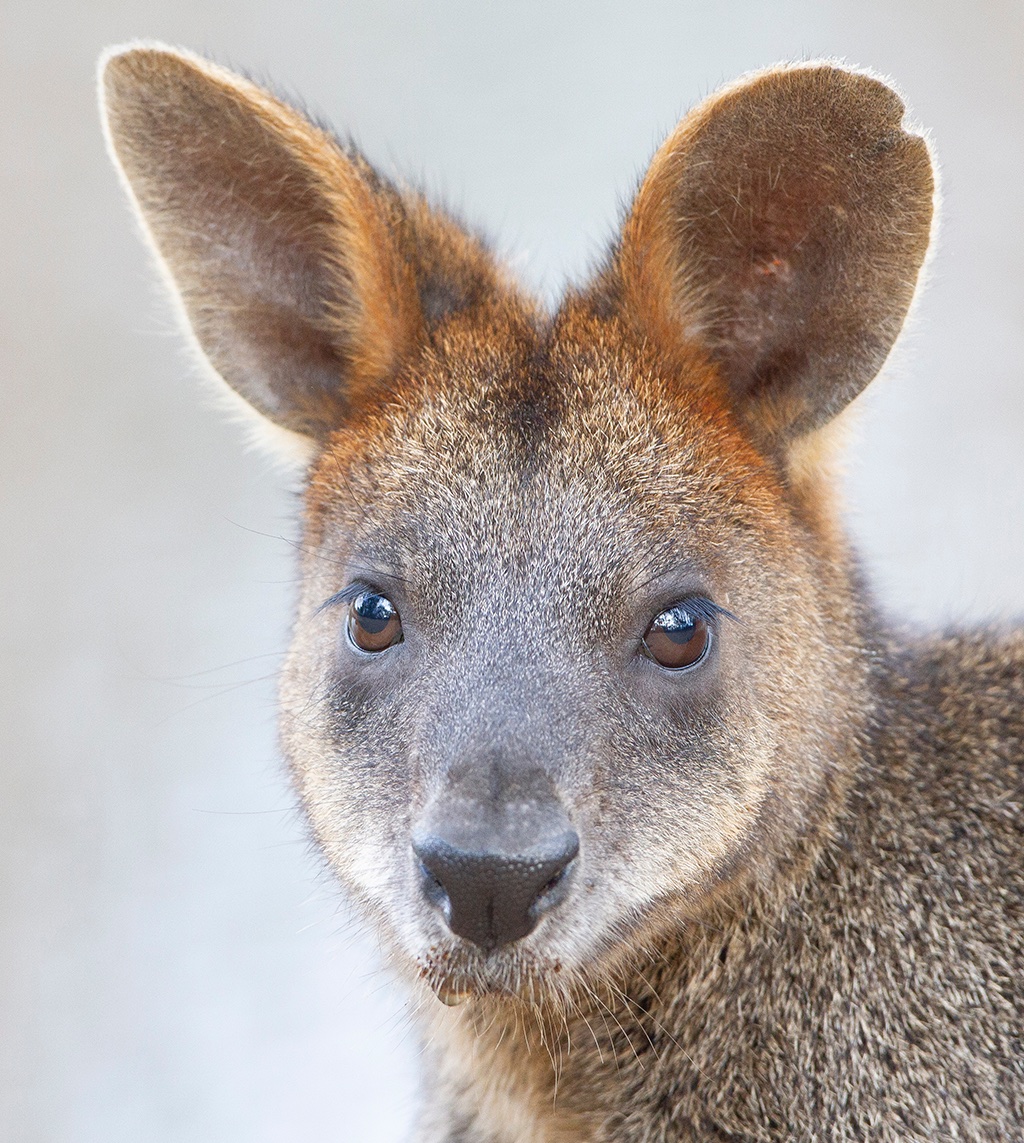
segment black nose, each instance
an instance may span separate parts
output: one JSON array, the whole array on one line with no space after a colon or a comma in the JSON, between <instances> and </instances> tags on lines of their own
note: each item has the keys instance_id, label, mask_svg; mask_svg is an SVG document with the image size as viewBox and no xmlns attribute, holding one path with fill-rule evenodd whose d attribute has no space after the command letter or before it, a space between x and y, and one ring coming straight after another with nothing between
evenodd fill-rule
<instances>
[{"instance_id":1,"label":"black nose","mask_svg":"<svg viewBox=\"0 0 1024 1143\"><path fill-rule=\"evenodd\" d=\"M575 831L569 830L532 847L524 854L471 851L459 848L438 836L430 836L414 841L413 848L424 870L424 889L431 902L440 909L452 931L477 945L486 952L524 937L535 927L541 916L564 896L567 869L578 853L579 839Z\"/></svg>"}]
</instances>

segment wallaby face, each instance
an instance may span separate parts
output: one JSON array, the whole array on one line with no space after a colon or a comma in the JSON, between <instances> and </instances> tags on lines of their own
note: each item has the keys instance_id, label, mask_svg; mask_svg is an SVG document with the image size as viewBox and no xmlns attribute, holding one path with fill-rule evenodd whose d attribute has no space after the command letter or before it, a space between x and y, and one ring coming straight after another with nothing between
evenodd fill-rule
<instances>
[{"instance_id":1,"label":"wallaby face","mask_svg":"<svg viewBox=\"0 0 1024 1143\"><path fill-rule=\"evenodd\" d=\"M549 314L517 288L480 242L411 192L400 192L319 128L250 83L190 55L145 45L110 55L102 78L111 149L202 352L224 380L307 458L301 599L282 686L283 745L318 843L402 970L460 1009L437 1031L447 1092L424 1140L824 1138L792 1126L818 1106L799 1086L819 1075L815 1044L871 1045L870 1022L820 1029L793 996L840 994L882 945L862 919L889 915L864 901L902 874L864 874L897 843L871 841L845 874L836 854L858 854L853 807L888 769L875 744L885 721L880 644L828 500L827 427L877 373L904 321L929 241L934 187L927 145L902 127L903 105L879 80L824 64L777 68L729 87L689 114L653 159L603 271ZM578 1086L517 1055L519 1015L488 1040L496 1006L520 1006L568 1059L571 1020L602 981L625 999L615 1020L638 1061L629 988L642 963L655 966L679 1076L692 1064L693 1080L622 1080L581 1049ZM796 1051L790 1087L772 1069L772 1019L813 1052ZM839 1138L869 1138L851 1094ZM632 1120L623 1109L647 1082L653 1091ZM706 1094L709 1073L743 1096ZM909 909L889 925L899 949ZM900 973L879 967L879 997ZM821 1063L823 1100L838 1081ZM896 1001L878 1019L888 1029Z\"/></svg>"},{"instance_id":2,"label":"wallaby face","mask_svg":"<svg viewBox=\"0 0 1024 1143\"><path fill-rule=\"evenodd\" d=\"M589 354L579 339L595 329L593 318L577 315L556 331L475 327L453 336L415 397L363 428L338 432L312 471L301 617L285 676L285 742L318 838L341 876L404 956L442 993L559 987L559 978L629 946L628 933L662 916L684 917L725 881L764 862L769 838L801 835L835 782L833 759L865 716L849 651L830 649L854 621L844 583L786 499L778 474L750 448L720 403L686 393L665 396L652 364L622 344ZM536 861L522 886L496 869L479 872L484 886L462 885L437 846ZM367 591L390 602L402 640L375 652L360 651L353 606ZM847 689L853 709L835 710L834 694ZM682 625L682 643L651 627ZM807 682L793 693L791 671Z\"/></svg>"}]
</instances>

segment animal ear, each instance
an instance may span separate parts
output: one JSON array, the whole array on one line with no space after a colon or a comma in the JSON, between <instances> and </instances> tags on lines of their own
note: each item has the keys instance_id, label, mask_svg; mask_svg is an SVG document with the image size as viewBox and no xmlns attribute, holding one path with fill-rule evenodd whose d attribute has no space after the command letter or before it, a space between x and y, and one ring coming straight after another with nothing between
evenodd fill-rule
<instances>
[{"instance_id":1,"label":"animal ear","mask_svg":"<svg viewBox=\"0 0 1024 1143\"><path fill-rule=\"evenodd\" d=\"M637 193L605 284L633 323L661 346L696 342L717 365L732 404L763 445L781 446L829 421L878 373L904 322L929 242L934 192L932 166L926 141L902 128L904 105L894 92L874 78L828 65L797 65L756 75L714 95L688 115L656 155Z\"/></svg>"},{"instance_id":2,"label":"animal ear","mask_svg":"<svg viewBox=\"0 0 1024 1143\"><path fill-rule=\"evenodd\" d=\"M320 440L375 386L387 380L424 333L414 269L401 257L392 217L398 209L397 194L383 190L362 160L345 152L329 134L251 83L201 59L161 47L140 46L112 52L101 65L101 98L111 149L152 243L167 269L201 349L222 378L259 412L281 427Z\"/></svg>"}]
</instances>

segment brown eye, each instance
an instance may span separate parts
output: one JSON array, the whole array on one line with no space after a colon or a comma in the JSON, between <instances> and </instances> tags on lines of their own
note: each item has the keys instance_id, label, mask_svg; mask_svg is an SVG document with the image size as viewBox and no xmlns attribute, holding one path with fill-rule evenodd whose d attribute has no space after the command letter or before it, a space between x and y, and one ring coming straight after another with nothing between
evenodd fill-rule
<instances>
[{"instance_id":1,"label":"brown eye","mask_svg":"<svg viewBox=\"0 0 1024 1143\"><path fill-rule=\"evenodd\" d=\"M397 611L389 599L372 591L363 591L353 599L350 605L348 624L348 634L352 643L361 650L372 653L381 652L403 640L401 621Z\"/></svg>"},{"instance_id":2,"label":"brown eye","mask_svg":"<svg viewBox=\"0 0 1024 1143\"><path fill-rule=\"evenodd\" d=\"M711 632L706 621L682 604L678 604L656 616L643 637L642 644L647 655L662 666L671 669L679 669L694 666L706 655L711 641Z\"/></svg>"}]
</instances>

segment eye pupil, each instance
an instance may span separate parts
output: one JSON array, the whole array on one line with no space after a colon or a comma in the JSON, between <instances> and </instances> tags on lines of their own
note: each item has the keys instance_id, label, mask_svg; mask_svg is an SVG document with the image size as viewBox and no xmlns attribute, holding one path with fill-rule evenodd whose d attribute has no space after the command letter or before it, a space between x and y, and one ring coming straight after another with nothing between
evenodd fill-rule
<instances>
[{"instance_id":1,"label":"eye pupil","mask_svg":"<svg viewBox=\"0 0 1024 1143\"><path fill-rule=\"evenodd\" d=\"M349 638L361 651L380 652L397 643L402 641L402 628L398 612L390 600L375 592L363 591L351 603L348 627Z\"/></svg>"},{"instance_id":2,"label":"eye pupil","mask_svg":"<svg viewBox=\"0 0 1024 1143\"><path fill-rule=\"evenodd\" d=\"M648 628L642 640L643 649L647 655L662 666L671 669L680 669L696 665L705 655L710 645L711 633L707 622L691 612L681 603L657 615Z\"/></svg>"},{"instance_id":3,"label":"eye pupil","mask_svg":"<svg viewBox=\"0 0 1024 1143\"><path fill-rule=\"evenodd\" d=\"M357 597L353 608L358 616L359 625L368 632L375 633L382 631L397 614L391 602L382 596L366 592Z\"/></svg>"},{"instance_id":4,"label":"eye pupil","mask_svg":"<svg viewBox=\"0 0 1024 1143\"><path fill-rule=\"evenodd\" d=\"M668 611L664 612L655 619L653 626L674 643L682 645L687 643L692 639L697 628L697 622L682 607L676 607Z\"/></svg>"}]
</instances>

